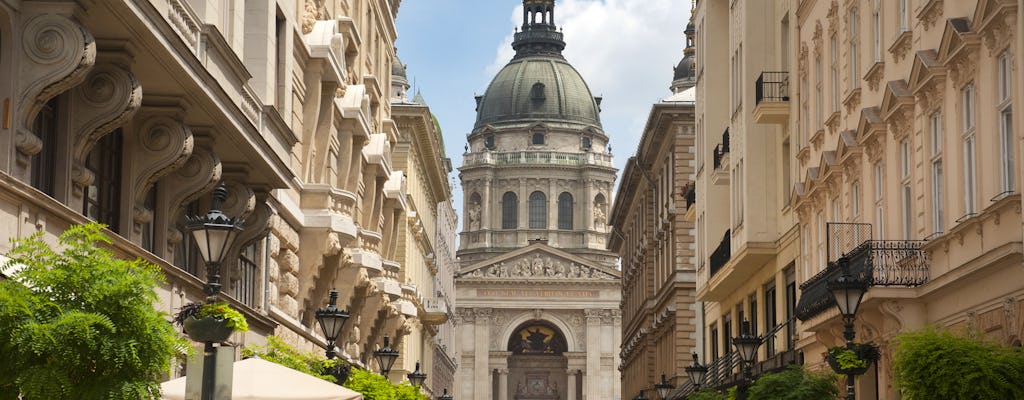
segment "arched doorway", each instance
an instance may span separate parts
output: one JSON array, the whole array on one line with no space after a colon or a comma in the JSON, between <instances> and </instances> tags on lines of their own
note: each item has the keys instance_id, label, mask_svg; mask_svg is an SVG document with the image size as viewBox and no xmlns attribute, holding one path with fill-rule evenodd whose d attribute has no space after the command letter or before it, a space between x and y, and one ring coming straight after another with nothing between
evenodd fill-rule
<instances>
[{"instance_id":1,"label":"arched doorway","mask_svg":"<svg viewBox=\"0 0 1024 400\"><path fill-rule=\"evenodd\" d=\"M511 354L508 360L509 379L508 400L567 400L567 359L564 354L568 350L565 336L555 325L543 320L532 320L519 325L509 338L507 349Z\"/></svg>"}]
</instances>

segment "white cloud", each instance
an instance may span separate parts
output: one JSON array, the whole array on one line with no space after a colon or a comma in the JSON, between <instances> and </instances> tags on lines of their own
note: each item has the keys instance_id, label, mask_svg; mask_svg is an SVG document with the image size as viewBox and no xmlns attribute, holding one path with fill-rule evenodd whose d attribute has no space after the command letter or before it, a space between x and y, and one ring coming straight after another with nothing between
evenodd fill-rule
<instances>
[{"instance_id":1,"label":"white cloud","mask_svg":"<svg viewBox=\"0 0 1024 400\"><path fill-rule=\"evenodd\" d=\"M610 135L617 165L621 168L626 160L634 153L652 103L668 96L672 75L672 68L682 57L682 50L685 44L683 31L688 21L690 2L682 0L561 0L556 3L555 22L564 29L567 46L563 53L570 63L578 69L595 95L604 97L602 119L606 133ZM511 32L498 47L494 61L486 70L493 77L515 54L511 48L512 36ZM521 25L522 5L512 12L511 19L516 26Z\"/></svg>"}]
</instances>

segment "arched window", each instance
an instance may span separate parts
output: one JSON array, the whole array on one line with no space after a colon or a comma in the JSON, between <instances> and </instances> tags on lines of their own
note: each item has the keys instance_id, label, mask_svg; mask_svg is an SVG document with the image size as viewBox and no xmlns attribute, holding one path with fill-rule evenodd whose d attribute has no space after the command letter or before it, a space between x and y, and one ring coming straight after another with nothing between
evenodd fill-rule
<instances>
[{"instance_id":1,"label":"arched window","mask_svg":"<svg viewBox=\"0 0 1024 400\"><path fill-rule=\"evenodd\" d=\"M518 209L518 200L516 194L512 192L506 192L502 198L502 229L517 229Z\"/></svg>"},{"instance_id":2,"label":"arched window","mask_svg":"<svg viewBox=\"0 0 1024 400\"><path fill-rule=\"evenodd\" d=\"M545 143L545 136L543 132L534 132L532 136L532 144L537 145L541 145Z\"/></svg>"},{"instance_id":3,"label":"arched window","mask_svg":"<svg viewBox=\"0 0 1024 400\"><path fill-rule=\"evenodd\" d=\"M547 215L546 201L546 197L544 193L539 191L531 193L529 200L529 229L545 229L547 226L546 213Z\"/></svg>"},{"instance_id":4,"label":"arched window","mask_svg":"<svg viewBox=\"0 0 1024 400\"><path fill-rule=\"evenodd\" d=\"M558 202L558 229L570 230L573 229L573 198L571 194L567 192L564 192L559 195Z\"/></svg>"}]
</instances>

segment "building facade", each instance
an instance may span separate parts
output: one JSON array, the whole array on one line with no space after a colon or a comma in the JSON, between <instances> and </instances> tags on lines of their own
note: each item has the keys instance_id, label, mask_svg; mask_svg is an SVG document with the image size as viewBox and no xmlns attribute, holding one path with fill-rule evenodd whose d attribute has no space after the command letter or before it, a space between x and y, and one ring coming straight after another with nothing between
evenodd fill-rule
<instances>
[{"instance_id":1,"label":"building facade","mask_svg":"<svg viewBox=\"0 0 1024 400\"><path fill-rule=\"evenodd\" d=\"M692 219L684 216L694 208L693 168L695 95L693 70L694 54L693 42L694 26L691 22L686 29L687 45L684 58L675 69L671 87L672 95L653 105L635 155L627 162L610 216L613 233L609 238L608 248L619 255L623 272L621 309L623 317L621 350L622 370L622 399L634 398L641 390L652 388L664 375L669 382L678 385L685 381L685 369L693 362L686 356L700 349L701 308L696 301L696 271L694 261L694 232Z\"/></svg>"},{"instance_id":2,"label":"building facade","mask_svg":"<svg viewBox=\"0 0 1024 400\"><path fill-rule=\"evenodd\" d=\"M827 283L842 274L838 261L842 256L853 273L871 283L857 316L857 341L878 343L882 354L878 366L856 380L858 399L899 398L892 379L893 336L928 325L972 329L1008 346L1020 344L1024 284L1018 278L1022 259L1020 129L1011 112L1023 93L1016 56L1024 46L1020 34L1019 1L972 1L906 0L735 2L709 0L697 3L697 205L698 299L705 301L705 353L713 368L732 370L730 338L738 336L741 321L751 320L754 334L765 336L755 373L795 362L827 369L820 355L826 348L843 343L842 322L827 290ZM707 204L730 204L715 209Z\"/></svg>"},{"instance_id":3,"label":"building facade","mask_svg":"<svg viewBox=\"0 0 1024 400\"><path fill-rule=\"evenodd\" d=\"M150 260L164 270L168 283L159 289L160 310L171 313L187 302L201 299L205 272L184 226L185 216L206 212L213 187L224 183L230 194L223 211L246 219L245 227L222 269L225 298L246 315L252 331L233 336L234 344L260 344L273 333L305 351L321 352L325 343L314 320L315 310L325 304L330 288L342 293L338 306L352 313L337 346L345 358L373 369L370 354L389 335L409 357L428 358L431 353L420 345L444 312L437 304L447 294L428 261L429 251L400 253L400 243L432 244L435 232L415 233L436 226L430 218L449 190L443 167L417 167L400 153L437 125L401 131L392 113L390 73L394 57L395 17L401 1L230 1L164 0L160 1L30 2L0 4L0 92L4 93L4 122L0 128L0 198L3 205L0 247L10 246L8 239L41 231L50 239L72 224L93 220L107 224L117 254ZM421 159L440 158L422 153Z\"/></svg>"},{"instance_id":4,"label":"building facade","mask_svg":"<svg viewBox=\"0 0 1024 400\"><path fill-rule=\"evenodd\" d=\"M604 248L609 229L606 218L616 173L599 118L600 98L595 98L578 72L560 54L566 44L555 24L554 0L524 0L523 23L514 40L515 57L496 75L484 95L477 97L477 122L469 135L460 176L463 188L465 216L458 254L461 265L456 277L459 358L456 398L481 400L540 399L613 399L619 391L617 348L620 338L620 273L615 267L616 255Z\"/></svg>"}]
</instances>

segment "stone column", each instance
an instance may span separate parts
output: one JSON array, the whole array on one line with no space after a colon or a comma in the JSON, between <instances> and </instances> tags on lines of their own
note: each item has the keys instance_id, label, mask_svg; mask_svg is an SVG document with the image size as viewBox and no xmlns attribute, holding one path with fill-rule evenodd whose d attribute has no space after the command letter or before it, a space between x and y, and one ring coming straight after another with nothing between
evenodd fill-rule
<instances>
[{"instance_id":1,"label":"stone column","mask_svg":"<svg viewBox=\"0 0 1024 400\"><path fill-rule=\"evenodd\" d=\"M582 179L583 199L576 199L576 202L582 206L577 208L582 217L582 228L585 230L589 230L593 229L593 194L591 189L592 183L591 179Z\"/></svg>"},{"instance_id":2,"label":"stone column","mask_svg":"<svg viewBox=\"0 0 1024 400\"><path fill-rule=\"evenodd\" d=\"M489 368L489 352L490 322L492 313L492 309L488 308L480 308L474 310L476 322L475 328L474 369L474 400L491 400L492 393L491 372Z\"/></svg>"},{"instance_id":3,"label":"stone column","mask_svg":"<svg viewBox=\"0 0 1024 400\"><path fill-rule=\"evenodd\" d=\"M491 228L494 215L491 211L492 209L491 199L492 185L492 181L490 177L484 177L484 188L481 195L482 208L480 217L480 230L490 230ZM490 246L488 238L487 242L487 246Z\"/></svg>"},{"instance_id":4,"label":"stone column","mask_svg":"<svg viewBox=\"0 0 1024 400\"><path fill-rule=\"evenodd\" d=\"M558 195L556 181L555 179L549 179L549 188L547 201L548 205L548 220L547 226L549 230L556 230L558 227L557 215L558 207ZM549 235L549 241L555 239L554 235Z\"/></svg>"},{"instance_id":5,"label":"stone column","mask_svg":"<svg viewBox=\"0 0 1024 400\"><path fill-rule=\"evenodd\" d=\"M498 396L498 400L508 400L508 395L509 391L508 384L508 379L509 371L507 368L498 369L499 378L498 389L499 391Z\"/></svg>"},{"instance_id":6,"label":"stone column","mask_svg":"<svg viewBox=\"0 0 1024 400\"><path fill-rule=\"evenodd\" d=\"M573 369L569 369L567 372L567 385L566 383L567 400L576 400L578 399L576 391L577 387L577 377L576 379L577 370Z\"/></svg>"},{"instance_id":7,"label":"stone column","mask_svg":"<svg viewBox=\"0 0 1024 400\"><path fill-rule=\"evenodd\" d=\"M586 372L584 385L586 400L596 400L604 398L602 389L600 357L602 352L601 343L601 309L585 309L586 323Z\"/></svg>"}]
</instances>

